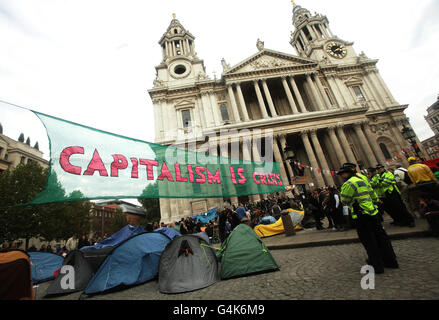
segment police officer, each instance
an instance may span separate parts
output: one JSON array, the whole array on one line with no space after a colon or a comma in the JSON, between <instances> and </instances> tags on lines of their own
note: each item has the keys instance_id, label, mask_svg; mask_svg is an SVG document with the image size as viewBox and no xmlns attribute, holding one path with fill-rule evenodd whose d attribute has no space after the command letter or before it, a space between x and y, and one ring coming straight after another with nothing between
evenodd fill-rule
<instances>
[{"instance_id":1,"label":"police officer","mask_svg":"<svg viewBox=\"0 0 439 320\"><path fill-rule=\"evenodd\" d=\"M377 181L378 187L382 196L383 206L384 210L393 218L394 224L400 226L404 226L415 227L414 219L408 211L405 205L402 200L399 189L398 189L394 175L390 172L386 170L384 166L379 164L376 168L378 172L377 177L378 175Z\"/></svg>"},{"instance_id":2,"label":"police officer","mask_svg":"<svg viewBox=\"0 0 439 320\"><path fill-rule=\"evenodd\" d=\"M341 192L341 200L343 204L350 207L352 220L354 221L358 236L366 251L368 256L367 263L373 266L376 274L383 273L385 268L398 268L398 262L389 238L382 226L377 216L378 210L374 202L378 201L377 195L374 191L364 175L359 174L355 172L348 166L343 166L337 173L345 182L342 187Z\"/></svg>"}]
</instances>

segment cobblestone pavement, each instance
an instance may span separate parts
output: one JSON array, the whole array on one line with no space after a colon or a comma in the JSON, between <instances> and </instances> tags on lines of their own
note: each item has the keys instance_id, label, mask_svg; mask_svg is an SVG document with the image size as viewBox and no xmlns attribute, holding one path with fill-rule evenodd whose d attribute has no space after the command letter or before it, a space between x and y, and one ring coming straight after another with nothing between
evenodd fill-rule
<instances>
[{"instance_id":1,"label":"cobblestone pavement","mask_svg":"<svg viewBox=\"0 0 439 320\"><path fill-rule=\"evenodd\" d=\"M91 297L90 299L121 300L127 299L132 300L140 299L144 300L171 299L184 300L188 299L199 300L246 300L273 299L277 300L312 299L435 299L439 299L439 239L431 237L392 241L400 266L399 270L387 269L384 274L375 276L375 290L362 290L360 283L363 276L360 272L361 267L365 264L365 252L361 244L354 244L283 250L271 250L272 254L281 267L280 271L221 281L207 288L189 293L174 295L166 295L159 292L157 280L118 292ZM41 299L49 283L44 283L37 288L36 297ZM75 293L58 299L78 299L81 293Z\"/></svg>"}]
</instances>

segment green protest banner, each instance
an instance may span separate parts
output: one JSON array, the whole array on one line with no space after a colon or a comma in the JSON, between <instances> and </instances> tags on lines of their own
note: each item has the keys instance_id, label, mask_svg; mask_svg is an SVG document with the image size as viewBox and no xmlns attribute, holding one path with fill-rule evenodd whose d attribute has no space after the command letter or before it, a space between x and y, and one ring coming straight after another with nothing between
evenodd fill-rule
<instances>
[{"instance_id":1,"label":"green protest banner","mask_svg":"<svg viewBox=\"0 0 439 320\"><path fill-rule=\"evenodd\" d=\"M47 131L50 145L50 172L45 189L29 204L37 204L83 200L137 198L210 198L229 197L273 193L285 190L280 174L280 164L275 162L256 162L219 157L200 152L194 152L169 146L165 146L134 139L103 131L33 111L43 123Z\"/></svg>"}]
</instances>

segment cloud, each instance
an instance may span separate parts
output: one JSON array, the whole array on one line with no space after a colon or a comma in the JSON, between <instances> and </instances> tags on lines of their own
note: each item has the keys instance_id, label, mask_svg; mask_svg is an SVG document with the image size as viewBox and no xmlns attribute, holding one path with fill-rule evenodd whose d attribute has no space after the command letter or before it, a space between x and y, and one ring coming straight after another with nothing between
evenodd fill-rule
<instances>
[{"instance_id":1,"label":"cloud","mask_svg":"<svg viewBox=\"0 0 439 320\"><path fill-rule=\"evenodd\" d=\"M439 29L439 1L435 0L431 0L430 4L426 6L421 15L414 29L413 37L411 42L413 47L419 46L423 43L428 40L428 38L434 34L438 34L434 31Z\"/></svg>"},{"instance_id":2,"label":"cloud","mask_svg":"<svg viewBox=\"0 0 439 320\"><path fill-rule=\"evenodd\" d=\"M29 36L42 38L46 38L46 36L37 31L34 27L31 26L22 19L17 15L9 8L3 4L1 2L0 5L0 21L3 20L8 24L24 34Z\"/></svg>"}]
</instances>

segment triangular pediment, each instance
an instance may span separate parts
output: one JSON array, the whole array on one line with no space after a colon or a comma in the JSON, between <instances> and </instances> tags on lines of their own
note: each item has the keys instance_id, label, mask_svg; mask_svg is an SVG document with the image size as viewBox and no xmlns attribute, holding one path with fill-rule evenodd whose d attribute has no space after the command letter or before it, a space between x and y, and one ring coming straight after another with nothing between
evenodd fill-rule
<instances>
[{"instance_id":1,"label":"triangular pediment","mask_svg":"<svg viewBox=\"0 0 439 320\"><path fill-rule=\"evenodd\" d=\"M275 51L267 49L265 49L239 63L223 73L225 75L240 73L245 73L258 71L263 70L269 70L279 68L285 68L298 66L311 65L318 63L313 60L304 58Z\"/></svg>"}]
</instances>

